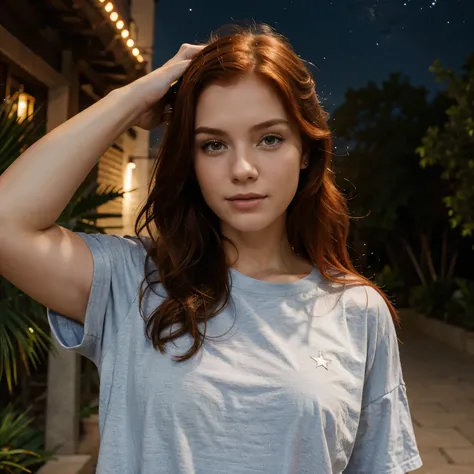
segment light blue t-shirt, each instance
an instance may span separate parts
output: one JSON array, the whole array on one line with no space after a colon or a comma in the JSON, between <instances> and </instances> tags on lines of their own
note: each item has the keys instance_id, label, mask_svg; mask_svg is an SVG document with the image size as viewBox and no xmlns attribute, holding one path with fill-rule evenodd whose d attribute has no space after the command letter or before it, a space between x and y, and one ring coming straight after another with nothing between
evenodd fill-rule
<instances>
[{"instance_id":1,"label":"light blue t-shirt","mask_svg":"<svg viewBox=\"0 0 474 474\"><path fill-rule=\"evenodd\" d=\"M192 341L188 335L168 346L168 354L164 355L155 350L145 334L144 322L138 311L138 290L144 275L145 249L137 239L105 235L81 235L92 251L94 262L93 283L84 326L49 311L51 328L61 344L93 360L100 370L100 405L99 410L101 442L97 474L404 474L420 467L422 463L416 445L400 363L396 333L388 308L379 294L369 287L336 285L324 279L316 269L307 277L294 283L278 284L255 280L231 269L232 289L230 303L224 311L208 323L207 338L201 353L186 362L175 363L170 356L185 354ZM163 301L164 289L159 286L145 301L146 314Z\"/></svg>"}]
</instances>

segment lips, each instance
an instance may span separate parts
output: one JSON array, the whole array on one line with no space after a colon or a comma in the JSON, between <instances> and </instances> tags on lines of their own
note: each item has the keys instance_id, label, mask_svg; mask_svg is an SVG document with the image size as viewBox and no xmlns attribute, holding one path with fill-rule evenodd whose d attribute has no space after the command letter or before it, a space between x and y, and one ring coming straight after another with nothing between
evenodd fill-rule
<instances>
[{"instance_id":1,"label":"lips","mask_svg":"<svg viewBox=\"0 0 474 474\"><path fill-rule=\"evenodd\" d=\"M254 200L263 199L267 196L263 195L254 193L248 193L246 194L238 194L231 197L227 198L228 201L239 201Z\"/></svg>"},{"instance_id":2,"label":"lips","mask_svg":"<svg viewBox=\"0 0 474 474\"><path fill-rule=\"evenodd\" d=\"M226 199L233 208L239 211L251 211L259 207L263 201L268 197L260 194L252 193L245 194L238 194Z\"/></svg>"}]
</instances>

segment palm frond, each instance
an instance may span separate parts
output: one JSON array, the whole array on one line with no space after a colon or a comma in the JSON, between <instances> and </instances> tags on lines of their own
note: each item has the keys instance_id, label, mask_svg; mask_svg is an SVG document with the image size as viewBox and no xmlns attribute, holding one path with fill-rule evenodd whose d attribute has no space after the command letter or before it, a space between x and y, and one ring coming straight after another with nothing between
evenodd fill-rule
<instances>
[{"instance_id":1,"label":"palm frond","mask_svg":"<svg viewBox=\"0 0 474 474\"><path fill-rule=\"evenodd\" d=\"M14 286L4 279L0 278L0 381L4 376L10 393L18 381L19 362L28 374L31 367L36 368L45 357L51 345L51 338L43 329L39 323L42 318L45 325L44 309L40 312L41 307Z\"/></svg>"},{"instance_id":2,"label":"palm frond","mask_svg":"<svg viewBox=\"0 0 474 474\"><path fill-rule=\"evenodd\" d=\"M15 106L18 95L18 93L4 100L0 107L0 175L18 158L25 149L33 143L39 136L39 130L34 121L29 120L25 120L21 123L17 121L17 116L15 112Z\"/></svg>"},{"instance_id":3,"label":"palm frond","mask_svg":"<svg viewBox=\"0 0 474 474\"><path fill-rule=\"evenodd\" d=\"M110 202L123 197L124 193L120 188L111 186L98 186L88 193L81 196L81 198L74 207L74 212L71 214L75 216L80 215L84 215L92 211L94 211L99 207Z\"/></svg>"},{"instance_id":4,"label":"palm frond","mask_svg":"<svg viewBox=\"0 0 474 474\"><path fill-rule=\"evenodd\" d=\"M41 449L42 443L42 433L30 427L33 419L28 416L29 410L21 412L16 411L11 403L0 412L0 471L10 472L14 474L21 472L31 472L29 467L43 463L52 457L52 453Z\"/></svg>"},{"instance_id":5,"label":"palm frond","mask_svg":"<svg viewBox=\"0 0 474 474\"><path fill-rule=\"evenodd\" d=\"M97 211L97 208L115 200L123 198L124 192L120 188L111 186L101 186L94 182L84 182L77 191L66 208L64 210L57 222L60 225L74 231L103 233L105 229L95 223L98 219L121 218L122 213L102 213Z\"/></svg>"}]
</instances>

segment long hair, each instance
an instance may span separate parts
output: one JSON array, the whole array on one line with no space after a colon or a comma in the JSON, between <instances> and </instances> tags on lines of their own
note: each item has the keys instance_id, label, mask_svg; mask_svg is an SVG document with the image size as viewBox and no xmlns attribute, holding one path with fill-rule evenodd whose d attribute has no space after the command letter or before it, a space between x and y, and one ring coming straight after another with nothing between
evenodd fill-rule
<instances>
[{"instance_id":1,"label":"long hair","mask_svg":"<svg viewBox=\"0 0 474 474\"><path fill-rule=\"evenodd\" d=\"M192 335L193 344L185 354L175 358L179 361L187 360L199 351L206 339L206 323L223 309L229 301L231 283L218 219L203 199L193 167L195 115L197 102L203 89L213 83L234 81L251 73L262 79L277 92L287 112L299 129L303 140L303 147L309 159L309 166L301 172L297 192L287 211L287 232L289 241L297 253L315 266L325 278L336 283L368 285L376 289L385 300L394 319L397 320L396 312L386 295L369 280L357 273L348 255L347 242L349 227L349 216L346 200L336 187L331 165L332 139L327 124L327 117L318 100L313 79L305 64L296 54L286 39L265 25L248 28L237 28L232 32L221 37L211 36L211 41L191 63L184 75L162 101L171 111L168 115L166 128L153 173L148 200L139 214L136 225L137 236L146 229L151 238L148 255L157 270L146 275L140 294L140 306L143 316L143 299L145 292L159 281L167 293L164 300L147 318L146 331L154 346L162 353L166 353L166 344L185 334Z\"/></svg>"}]
</instances>

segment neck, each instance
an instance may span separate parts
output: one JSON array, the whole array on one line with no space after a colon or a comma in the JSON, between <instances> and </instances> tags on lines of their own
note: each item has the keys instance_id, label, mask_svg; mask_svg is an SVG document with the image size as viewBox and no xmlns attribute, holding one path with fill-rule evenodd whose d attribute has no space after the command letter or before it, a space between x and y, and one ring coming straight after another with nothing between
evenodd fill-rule
<instances>
[{"instance_id":1,"label":"neck","mask_svg":"<svg viewBox=\"0 0 474 474\"><path fill-rule=\"evenodd\" d=\"M264 278L271 275L308 273L310 267L308 263L296 256L287 238L285 216L267 228L254 232L241 232L222 225L222 232L234 245L224 241L224 248L229 265L241 273L258 278Z\"/></svg>"}]
</instances>

